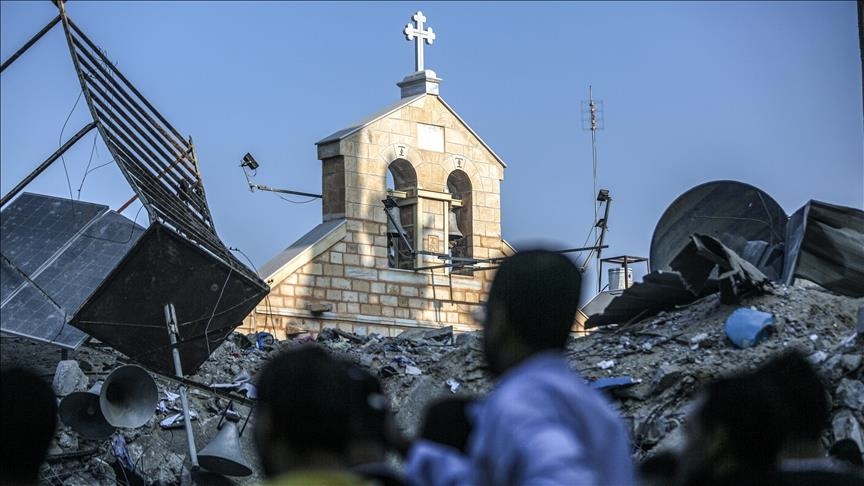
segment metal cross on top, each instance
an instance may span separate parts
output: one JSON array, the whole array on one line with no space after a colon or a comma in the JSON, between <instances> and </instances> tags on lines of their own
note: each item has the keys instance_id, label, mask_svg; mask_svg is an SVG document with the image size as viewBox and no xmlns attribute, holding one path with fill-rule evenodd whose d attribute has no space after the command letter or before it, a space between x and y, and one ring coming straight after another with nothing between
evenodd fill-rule
<instances>
[{"instance_id":1,"label":"metal cross on top","mask_svg":"<svg viewBox=\"0 0 864 486\"><path fill-rule=\"evenodd\" d=\"M436 37L434 32L431 27L424 31L424 22L428 19L418 10L411 18L416 22L416 27L409 22L403 31L408 41L415 40L415 70L419 72L424 70L424 60L423 41L431 45Z\"/></svg>"}]
</instances>

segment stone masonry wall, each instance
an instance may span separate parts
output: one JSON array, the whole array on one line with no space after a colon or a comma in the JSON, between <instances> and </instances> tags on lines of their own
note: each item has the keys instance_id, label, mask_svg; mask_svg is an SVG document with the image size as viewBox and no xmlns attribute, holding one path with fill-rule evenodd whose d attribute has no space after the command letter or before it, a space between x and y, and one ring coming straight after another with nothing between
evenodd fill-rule
<instances>
[{"instance_id":1,"label":"stone masonry wall","mask_svg":"<svg viewBox=\"0 0 864 486\"><path fill-rule=\"evenodd\" d=\"M444 269L420 271L390 269L387 257L386 218L381 201L386 197L386 178L389 164L398 159L409 161L416 173L417 183L413 201L418 205L418 229L414 242L423 241L424 249L439 252L446 251L445 219L447 178L454 171L463 171L471 181L470 239L472 256L476 258L501 257L506 250L501 238L500 217L500 182L503 177L503 166L495 157L436 96L428 94L346 138L318 146L318 154L323 163L324 220L344 215L347 222L347 236L281 282L273 282L271 294L244 323L243 331L274 331L278 336L303 330L317 332L323 327L337 327L360 334L373 333L395 335L407 328L453 326L457 331L476 329L473 315L484 300L494 270L477 271L472 275L455 275ZM436 127L431 131L443 132L443 151L422 149L418 134L418 124ZM433 256L420 256L418 266L440 265L443 261ZM313 314L309 305L330 305L330 310Z\"/></svg>"}]
</instances>

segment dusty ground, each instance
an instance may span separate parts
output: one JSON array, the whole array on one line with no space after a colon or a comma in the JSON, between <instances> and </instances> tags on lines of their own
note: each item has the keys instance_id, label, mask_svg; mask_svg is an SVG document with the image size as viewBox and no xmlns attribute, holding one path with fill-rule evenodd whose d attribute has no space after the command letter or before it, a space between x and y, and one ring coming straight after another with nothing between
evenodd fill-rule
<instances>
[{"instance_id":1,"label":"dusty ground","mask_svg":"<svg viewBox=\"0 0 864 486\"><path fill-rule=\"evenodd\" d=\"M864 354L862 342L853 340L857 313L864 301L835 295L820 289L780 286L763 295L746 299L742 305L774 314L775 333L754 348L736 349L725 336L723 324L730 313L739 307L720 304L716 294L687 306L625 327L606 328L570 342L566 351L573 368L589 380L610 377L629 377L638 382L633 386L609 390L611 398L629 424L634 440L634 459L640 459L660 449L679 445L687 407L702 384L720 375L754 367L773 355L791 347L803 350L817 365L828 383L833 399L832 422L824 436L826 444L847 436L864 445ZM320 337L321 344L380 375L399 424L408 435L414 433L424 406L437 396L455 393L481 395L490 389L477 333L455 336L416 333L411 338L341 337L332 333ZM152 483L249 484L259 481L258 477L231 479L184 472L186 445L182 429L162 430L158 422L176 411L158 412L150 422L137 430L120 430L137 470ZM86 441L69 429L61 426L51 460L43 471L45 484L112 484L125 479L110 467L115 461L109 441ZM245 337L237 334L219 348L191 379L204 384L227 383L244 370L254 375L274 351L299 344L293 341L278 342L260 351ZM50 378L61 356L59 349L10 337L2 338L1 365L22 364L35 368ZM218 414L229 402L205 390L191 389L192 408L199 416L193 423L199 450L215 435ZM86 345L69 356L78 361L92 384L125 360L111 350ZM240 438L246 456L255 467L250 432ZM159 389L176 391L176 383L157 377ZM250 407L235 401L235 409L246 418ZM169 408L179 408L179 401L166 403Z\"/></svg>"}]
</instances>

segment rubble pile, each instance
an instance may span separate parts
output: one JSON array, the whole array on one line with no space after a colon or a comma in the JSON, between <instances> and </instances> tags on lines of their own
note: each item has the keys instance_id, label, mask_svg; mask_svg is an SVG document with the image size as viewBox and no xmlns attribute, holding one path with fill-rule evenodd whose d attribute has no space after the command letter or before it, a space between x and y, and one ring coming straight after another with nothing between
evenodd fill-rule
<instances>
[{"instance_id":1,"label":"rubble pile","mask_svg":"<svg viewBox=\"0 0 864 486\"><path fill-rule=\"evenodd\" d=\"M784 349L797 348L806 353L825 378L832 396L832 418L824 438L826 446L841 438L851 438L864 447L864 344L855 334L858 311L864 300L839 296L817 287L775 287L735 305L722 304L717 293L688 305L633 324L602 328L587 336L570 340L566 352L572 367L596 387L604 390L629 424L634 443L634 459L639 460L665 448L680 446L688 406L703 385L714 378L735 371L753 368ZM413 436L427 403L439 396L453 394L480 396L492 386L482 355L481 333L453 334L451 329L408 331L397 337L361 336L337 329L325 329L315 339L307 333L280 342L265 334L251 335L232 334L190 380L212 387L188 388L196 441L199 451L216 435L216 425L229 402L227 391L232 391L241 430L250 412L254 390L251 379L276 352L314 341L379 376L401 429ZM108 484L116 481L143 484L213 484L215 479L205 473L191 474L183 466L187 453L175 381L156 375L160 399L155 416L139 429L120 429L110 440L85 440L61 422L43 477L48 484ZM56 375L55 389L64 394L87 389L127 360L108 347L87 344L58 366L57 351L12 338L3 338L3 366L15 362L16 353L30 365L41 365L47 376ZM772 331L760 342L744 349L736 347L725 334L724 323L734 310L747 307L773 315ZM256 469L251 428L240 437L242 451ZM219 479L227 484L254 484L262 479L256 474L247 478ZM118 464L123 461L140 477L136 481ZM46 350L40 363L39 350Z\"/></svg>"}]
</instances>

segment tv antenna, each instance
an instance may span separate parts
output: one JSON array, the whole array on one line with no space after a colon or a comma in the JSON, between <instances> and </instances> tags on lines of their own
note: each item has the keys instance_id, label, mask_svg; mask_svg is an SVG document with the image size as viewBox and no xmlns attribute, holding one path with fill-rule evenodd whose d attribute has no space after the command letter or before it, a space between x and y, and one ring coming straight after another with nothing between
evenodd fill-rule
<instances>
[{"instance_id":1,"label":"tv antenna","mask_svg":"<svg viewBox=\"0 0 864 486\"><path fill-rule=\"evenodd\" d=\"M582 101L582 129L591 131L592 159L592 197L597 196L592 202L594 209L594 218L595 224L592 230L597 243L598 291L601 287L600 262L603 242L607 228L609 208L611 200L608 189L597 190L597 131L605 128L605 121L604 104L602 100L594 100L593 95L593 87L589 84L589 99ZM605 204L605 213L603 218L598 219L599 207ZM590 253L583 267L587 267L591 257ZM596 232L600 229L599 239Z\"/></svg>"}]
</instances>

